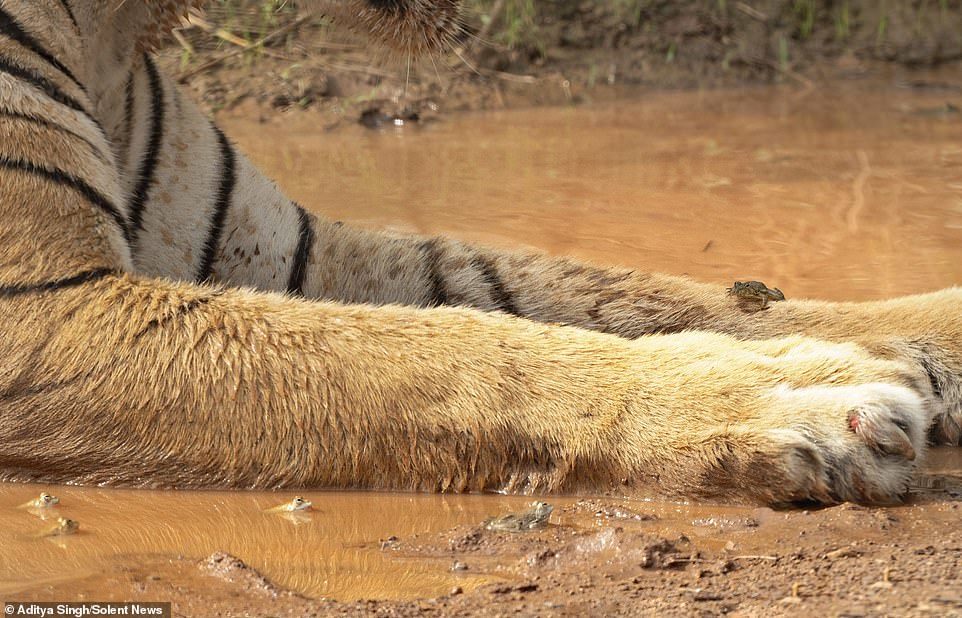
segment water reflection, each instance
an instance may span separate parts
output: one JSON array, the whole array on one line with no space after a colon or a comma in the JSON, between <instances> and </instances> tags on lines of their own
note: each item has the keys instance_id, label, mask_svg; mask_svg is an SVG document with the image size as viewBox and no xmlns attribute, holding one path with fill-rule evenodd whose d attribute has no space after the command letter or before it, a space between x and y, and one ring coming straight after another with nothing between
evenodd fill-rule
<instances>
[{"instance_id":1,"label":"water reflection","mask_svg":"<svg viewBox=\"0 0 962 618\"><path fill-rule=\"evenodd\" d=\"M899 88L894 81L828 86L802 95L790 88L745 89L732 92L646 93L640 100L588 108L533 110L453 116L418 130L372 132L356 126L331 133L315 126L309 115L279 118L268 127L242 119L226 121L230 133L292 196L322 213L369 227L426 233L447 233L468 240L506 247L530 246L592 260L678 274L728 284L737 279L760 279L782 288L789 296L860 300L927 291L962 282L962 115L915 113L943 105L950 94Z\"/></svg>"}]
</instances>

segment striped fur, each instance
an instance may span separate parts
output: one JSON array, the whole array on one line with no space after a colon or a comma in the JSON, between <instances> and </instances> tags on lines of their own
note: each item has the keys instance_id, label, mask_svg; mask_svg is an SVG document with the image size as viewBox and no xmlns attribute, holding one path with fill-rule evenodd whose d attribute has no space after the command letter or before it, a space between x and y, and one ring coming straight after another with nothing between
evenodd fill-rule
<instances>
[{"instance_id":1,"label":"striped fur","mask_svg":"<svg viewBox=\"0 0 962 618\"><path fill-rule=\"evenodd\" d=\"M0 0L0 479L229 487L351 486L456 490L504 489L522 491L589 488L654 481L662 491L766 501L892 500L904 489L934 414L943 438L957 442L962 414L962 290L864 305L789 301L746 315L721 288L670 277L596 267L544 256L492 251L446 239L377 234L313 216L281 194L143 53L191 3L186 0L133 2L82 0ZM382 42L413 53L439 48L458 20L453 0L345 0L326 4L335 16ZM886 361L855 345L799 338L747 341L692 329L720 331L746 340L803 332L838 341L859 340Z\"/></svg>"}]
</instances>

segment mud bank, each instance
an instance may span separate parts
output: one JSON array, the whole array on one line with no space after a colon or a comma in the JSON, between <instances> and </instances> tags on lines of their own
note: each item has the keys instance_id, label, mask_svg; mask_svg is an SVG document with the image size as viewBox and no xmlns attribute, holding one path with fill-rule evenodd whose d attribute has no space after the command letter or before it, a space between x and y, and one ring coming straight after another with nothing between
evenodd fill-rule
<instances>
[{"instance_id":1,"label":"mud bank","mask_svg":"<svg viewBox=\"0 0 962 618\"><path fill-rule=\"evenodd\" d=\"M407 64L407 58L397 58L340 32L323 19L307 20L288 32L283 29L297 19L296 7L288 5L266 19L262 2L238 0L210 9L209 26L222 27L240 43L282 33L248 52L196 26L183 29L181 41L162 50L163 64L173 75L178 75L212 111L246 105L266 117L291 108L312 108L328 120L343 117L355 119L372 107L398 113L408 108L428 114L549 104L575 104L635 95L652 89L713 87L779 83L808 87L834 78L859 79L898 70L916 70L958 64L962 56L962 5L958 1L920 2L756 0L748 3L710 0L666 1L502 3L470 2L464 35L451 54Z\"/></svg>"},{"instance_id":2,"label":"mud bank","mask_svg":"<svg viewBox=\"0 0 962 618\"><path fill-rule=\"evenodd\" d=\"M478 522L370 542L372 549L398 565L421 564L452 575L451 587L445 592L409 601L376 600L390 590L355 600L314 598L279 586L245 560L220 550L200 559L165 555L121 555L104 570L83 578L23 588L14 596L26 600L98 599L172 600L176 616L422 615L467 616L480 615L693 615L794 615L818 611L833 615L955 615L962 612L958 575L962 560L961 503L956 489L945 489L945 472L956 476L962 469L956 452L941 457L940 489L913 494L906 505L890 508L870 508L848 505L813 511L780 511L602 499L568 501L556 511L547 529L524 533L492 532ZM478 577L493 581L477 586ZM325 560L318 554L307 560Z\"/></svg>"}]
</instances>

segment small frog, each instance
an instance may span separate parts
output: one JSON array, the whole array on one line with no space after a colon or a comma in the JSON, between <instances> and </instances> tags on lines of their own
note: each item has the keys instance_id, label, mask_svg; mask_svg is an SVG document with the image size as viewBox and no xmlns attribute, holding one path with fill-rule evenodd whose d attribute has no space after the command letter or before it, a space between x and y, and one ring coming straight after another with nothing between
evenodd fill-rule
<instances>
[{"instance_id":1,"label":"small frog","mask_svg":"<svg viewBox=\"0 0 962 618\"><path fill-rule=\"evenodd\" d=\"M79 530L80 524L75 520L60 517L53 526L43 531L37 535L39 538L64 536L74 534Z\"/></svg>"},{"instance_id":2,"label":"small frog","mask_svg":"<svg viewBox=\"0 0 962 618\"><path fill-rule=\"evenodd\" d=\"M268 512L283 513L293 513L311 510L313 503L300 496L296 496L291 501L269 509Z\"/></svg>"},{"instance_id":3,"label":"small frog","mask_svg":"<svg viewBox=\"0 0 962 618\"><path fill-rule=\"evenodd\" d=\"M47 509L55 506L60 502L59 498L43 491L39 496L39 497L21 505L19 508L26 509Z\"/></svg>"},{"instance_id":4,"label":"small frog","mask_svg":"<svg viewBox=\"0 0 962 618\"><path fill-rule=\"evenodd\" d=\"M761 302L761 309L765 309L770 301L784 301L786 296L777 288L768 288L763 282L755 281L749 281L747 282L735 282L733 286L727 289L728 294L737 298L740 300L757 301Z\"/></svg>"},{"instance_id":5,"label":"small frog","mask_svg":"<svg viewBox=\"0 0 962 618\"><path fill-rule=\"evenodd\" d=\"M546 502L537 501L532 503L528 509L518 514L509 514L487 520L484 526L490 530L513 532L521 532L543 528L547 524L554 507Z\"/></svg>"}]
</instances>

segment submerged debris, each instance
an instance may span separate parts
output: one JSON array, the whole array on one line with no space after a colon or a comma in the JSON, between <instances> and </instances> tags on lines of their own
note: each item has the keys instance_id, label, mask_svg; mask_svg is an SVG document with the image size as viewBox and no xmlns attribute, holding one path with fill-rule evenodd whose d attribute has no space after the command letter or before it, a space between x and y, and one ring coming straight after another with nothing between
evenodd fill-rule
<instances>
[{"instance_id":1,"label":"submerged debris","mask_svg":"<svg viewBox=\"0 0 962 618\"><path fill-rule=\"evenodd\" d=\"M418 112L407 108L393 114L388 114L384 112L379 107L367 108L362 112L359 118L359 123L363 126L370 129L380 129L389 126L400 127L419 122L421 118Z\"/></svg>"}]
</instances>

